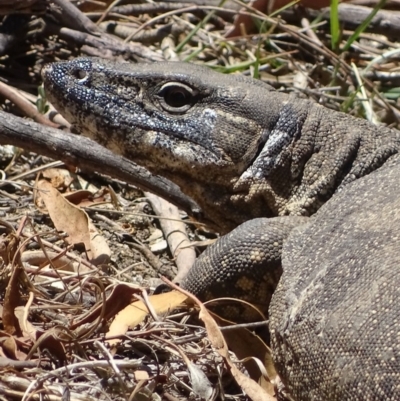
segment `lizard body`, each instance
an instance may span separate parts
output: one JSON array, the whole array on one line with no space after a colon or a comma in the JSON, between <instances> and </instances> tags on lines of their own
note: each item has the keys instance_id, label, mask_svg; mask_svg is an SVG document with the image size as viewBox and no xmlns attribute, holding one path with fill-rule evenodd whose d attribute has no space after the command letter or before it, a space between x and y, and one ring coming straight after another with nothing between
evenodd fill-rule
<instances>
[{"instance_id":1,"label":"lizard body","mask_svg":"<svg viewBox=\"0 0 400 401\"><path fill-rule=\"evenodd\" d=\"M237 228L201 255L182 285L204 298L223 294L230 289L250 295L249 301L258 303L264 293L262 309L270 314L270 327L274 356L280 376L296 400L400 399L400 361L399 320L400 312L398 286L391 287L389 297L382 297L382 283L399 280L398 249L400 205L399 166L400 132L329 110L315 103L278 92L261 82L240 76L225 76L201 67L184 63L119 64L97 59L80 58L73 61L48 65L43 71L46 91L51 101L74 125L76 130L176 183L199 204L207 221L222 232ZM267 293L275 289L280 273L281 253L283 274L270 305ZM368 338L361 336L357 328L370 329ZM344 346L331 338L346 338ZM261 221L253 218L279 216ZM376 296L368 295L372 287Z\"/></svg>"},{"instance_id":2,"label":"lizard body","mask_svg":"<svg viewBox=\"0 0 400 401\"><path fill-rule=\"evenodd\" d=\"M308 224L294 229L283 246L283 265L285 270L269 308L271 337L277 369L283 377L296 384L291 386L291 394L295 400L396 400L400 398L400 242L400 162L390 162L376 171L350 184L321 207Z\"/></svg>"}]
</instances>

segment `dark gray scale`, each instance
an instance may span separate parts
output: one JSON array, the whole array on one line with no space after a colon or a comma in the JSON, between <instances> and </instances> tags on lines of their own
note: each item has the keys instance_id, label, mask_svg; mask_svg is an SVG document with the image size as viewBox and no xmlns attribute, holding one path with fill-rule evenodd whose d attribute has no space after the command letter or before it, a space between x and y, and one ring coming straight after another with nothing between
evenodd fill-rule
<instances>
[{"instance_id":1,"label":"dark gray scale","mask_svg":"<svg viewBox=\"0 0 400 401\"><path fill-rule=\"evenodd\" d=\"M334 400L391 401L400 400L400 160L395 159L380 169L352 183L330 199L310 220L310 224L293 230L283 247L283 274L270 306L270 319L271 345L279 374L295 400Z\"/></svg>"},{"instance_id":2,"label":"dark gray scale","mask_svg":"<svg viewBox=\"0 0 400 401\"><path fill-rule=\"evenodd\" d=\"M206 249L196 261L183 282L182 287L195 294L204 301L222 297L229 297L244 300L254 305L267 317L271 297L277 285L282 273L281 259L282 247L284 242L293 228L307 222L308 218L304 217L290 216L267 219L263 218L254 219L244 223L228 234L222 237L214 244ZM242 303L233 301L218 301L211 306L214 311L224 317L235 321L248 322L260 319L260 314Z\"/></svg>"}]
</instances>

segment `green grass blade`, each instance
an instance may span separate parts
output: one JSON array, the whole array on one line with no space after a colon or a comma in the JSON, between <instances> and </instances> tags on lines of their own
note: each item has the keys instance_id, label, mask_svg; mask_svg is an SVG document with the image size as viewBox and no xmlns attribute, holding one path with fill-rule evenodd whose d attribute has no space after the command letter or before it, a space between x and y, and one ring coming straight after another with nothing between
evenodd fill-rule
<instances>
[{"instance_id":1,"label":"green grass blade","mask_svg":"<svg viewBox=\"0 0 400 401\"><path fill-rule=\"evenodd\" d=\"M178 54L183 48L192 38L199 30L205 26L212 16L214 16L215 12L214 9L207 14L203 20L199 22L196 26L185 38L182 42L177 45L175 50ZM223 7L227 0L222 0L218 5L218 7Z\"/></svg>"},{"instance_id":2,"label":"green grass blade","mask_svg":"<svg viewBox=\"0 0 400 401\"><path fill-rule=\"evenodd\" d=\"M293 1L274 11L268 16L273 17L274 17L278 15L287 9L288 9L293 6L300 2L302 0L293 0Z\"/></svg>"},{"instance_id":3,"label":"green grass blade","mask_svg":"<svg viewBox=\"0 0 400 401\"><path fill-rule=\"evenodd\" d=\"M331 38L331 42L332 50L335 51L338 49L340 41L340 34L339 17L338 12L339 0L331 0L330 3L331 10L330 13L330 22Z\"/></svg>"},{"instance_id":4,"label":"green grass blade","mask_svg":"<svg viewBox=\"0 0 400 401\"><path fill-rule=\"evenodd\" d=\"M374 8L364 21L361 23L350 37L343 48L343 51L347 51L351 46L354 41L358 39L359 35L366 29L371 21L380 9L384 7L386 0L380 0L376 5Z\"/></svg>"}]
</instances>

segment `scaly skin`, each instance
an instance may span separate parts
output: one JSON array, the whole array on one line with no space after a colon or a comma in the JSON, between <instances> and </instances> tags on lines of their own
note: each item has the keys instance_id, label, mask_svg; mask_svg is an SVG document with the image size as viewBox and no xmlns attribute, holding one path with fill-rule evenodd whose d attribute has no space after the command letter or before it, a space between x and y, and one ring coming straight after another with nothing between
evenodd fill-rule
<instances>
[{"instance_id":1,"label":"scaly skin","mask_svg":"<svg viewBox=\"0 0 400 401\"><path fill-rule=\"evenodd\" d=\"M238 76L225 76L191 64L169 63L134 65L82 58L69 62L45 66L43 73L47 94L54 104L81 133L176 183L200 205L208 222L223 232L245 222L201 255L183 285L205 298L220 296L230 290L267 311L270 296L283 269L282 275L269 307L271 342L278 373L295 401L400 400L400 251L398 246L400 237L400 133L368 122L326 109L314 103L277 92L261 82ZM255 217L281 217L246 221Z\"/></svg>"},{"instance_id":2,"label":"scaly skin","mask_svg":"<svg viewBox=\"0 0 400 401\"><path fill-rule=\"evenodd\" d=\"M44 67L43 74L47 95L51 101L82 134L147 168L155 174L164 176L178 184L182 190L200 205L208 222L221 232L227 232L241 223L255 217L269 217L281 215L311 215L340 187L378 168L400 148L400 132L381 127L377 128L368 122L326 109L312 102L277 92L261 82L237 75L231 76L223 75L202 67L185 63L119 64L97 59L79 58L70 62L55 63Z\"/></svg>"}]
</instances>

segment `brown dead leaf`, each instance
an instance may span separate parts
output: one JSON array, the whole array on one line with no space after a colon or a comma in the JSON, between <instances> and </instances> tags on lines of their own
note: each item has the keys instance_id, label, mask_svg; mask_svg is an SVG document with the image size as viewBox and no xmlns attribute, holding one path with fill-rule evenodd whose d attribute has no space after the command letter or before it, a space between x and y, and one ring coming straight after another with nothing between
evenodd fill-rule
<instances>
[{"instance_id":1,"label":"brown dead leaf","mask_svg":"<svg viewBox=\"0 0 400 401\"><path fill-rule=\"evenodd\" d=\"M181 292L191 299L200 307L199 318L204 322L208 335L209 340L213 346L222 357L230 368L233 376L237 383L250 398L254 401L275 401L277 400L273 397L251 378L243 374L230 359L228 347L219 327L206 308L195 296L175 285L164 278L163 280L169 285L180 292Z\"/></svg>"},{"instance_id":2,"label":"brown dead leaf","mask_svg":"<svg viewBox=\"0 0 400 401\"><path fill-rule=\"evenodd\" d=\"M107 201L106 197L109 192L108 188L105 188L99 191L94 194L90 191L86 190L79 190L65 194L64 196L67 200L73 204L82 208L105 203Z\"/></svg>"},{"instance_id":3,"label":"brown dead leaf","mask_svg":"<svg viewBox=\"0 0 400 401\"><path fill-rule=\"evenodd\" d=\"M0 331L0 346L2 350L3 355L17 360L18 350L17 344L13 336L9 334L4 331Z\"/></svg>"},{"instance_id":4,"label":"brown dead leaf","mask_svg":"<svg viewBox=\"0 0 400 401\"><path fill-rule=\"evenodd\" d=\"M2 265L7 265L11 263L14 259L16 250L16 246L19 245L19 240L16 236L16 232L12 227L7 224L2 225L2 221L0 221L0 224L5 231L5 233L0 236L0 260ZM17 240L18 244L15 243Z\"/></svg>"},{"instance_id":5,"label":"brown dead leaf","mask_svg":"<svg viewBox=\"0 0 400 401\"><path fill-rule=\"evenodd\" d=\"M20 307L16 307L14 313L19 322L20 328L21 326L22 334L23 336L27 337L33 341L36 341L37 337L37 331L35 327L27 320L28 315L27 311L28 312L24 306L18 306Z\"/></svg>"},{"instance_id":6,"label":"brown dead leaf","mask_svg":"<svg viewBox=\"0 0 400 401\"><path fill-rule=\"evenodd\" d=\"M59 168L48 168L42 172L42 176L47 179L50 180L51 183L54 188L68 188L74 180L75 178L71 176L71 174L68 170Z\"/></svg>"},{"instance_id":7,"label":"brown dead leaf","mask_svg":"<svg viewBox=\"0 0 400 401\"><path fill-rule=\"evenodd\" d=\"M76 321L70 325L70 329L74 330L80 326L90 323L94 322L103 312L103 318L106 320L112 318L119 312L132 302L134 294L141 294L142 290L127 284L119 283L114 287L104 303L102 302L97 304L90 313L89 313L82 319Z\"/></svg>"},{"instance_id":8,"label":"brown dead leaf","mask_svg":"<svg viewBox=\"0 0 400 401\"><path fill-rule=\"evenodd\" d=\"M28 314L29 302L26 306L20 306L15 309L15 315L18 320L24 335L31 339L33 343L41 349L45 349L57 358L61 362L66 360L66 354L64 346L60 339L62 337L58 334L59 330L56 328L52 328L46 331L41 330L37 329L29 322L28 318Z\"/></svg>"},{"instance_id":9,"label":"brown dead leaf","mask_svg":"<svg viewBox=\"0 0 400 401\"><path fill-rule=\"evenodd\" d=\"M14 314L14 310L20 303L21 296L19 287L21 274L23 274L23 269L19 253L17 254L20 242L19 239L14 232L10 232L6 238L2 237L0 242L1 254L4 262L11 266L11 276L7 285L3 306L2 321L5 332L11 334L20 333L20 328Z\"/></svg>"},{"instance_id":10,"label":"brown dead leaf","mask_svg":"<svg viewBox=\"0 0 400 401\"><path fill-rule=\"evenodd\" d=\"M149 314L149 309L144 302L137 300L129 305L118 313L110 327L109 331L106 335L107 338L124 335L129 329L134 327L141 323ZM188 368L193 391L203 399L207 401L211 399L213 394L213 389L211 384L203 371L189 360L185 354L179 347L172 343L165 341L170 346L174 348L180 353ZM188 302L188 297L180 292L176 291L154 295L148 297L151 309L157 314L164 314ZM109 345L114 346L121 341L118 339L112 339L108 341ZM138 377L139 372L135 372L135 376L137 380L148 380L147 375Z\"/></svg>"},{"instance_id":11,"label":"brown dead leaf","mask_svg":"<svg viewBox=\"0 0 400 401\"><path fill-rule=\"evenodd\" d=\"M89 219L86 213L82 210L76 207L65 199L48 181L40 180L37 185L41 196L47 208L49 214L57 230L66 232L68 235L67 242L70 244L84 244L89 255L91 255L90 242L90 238L88 228L88 223Z\"/></svg>"},{"instance_id":12,"label":"brown dead leaf","mask_svg":"<svg viewBox=\"0 0 400 401\"><path fill-rule=\"evenodd\" d=\"M135 380L138 381L144 380L148 380L150 377L148 372L144 370L136 370L134 373Z\"/></svg>"},{"instance_id":13,"label":"brown dead leaf","mask_svg":"<svg viewBox=\"0 0 400 401\"><path fill-rule=\"evenodd\" d=\"M26 348L26 343L24 338L15 338L14 336L4 332L5 331L0 331L0 356L2 357L11 358L12 360L25 361L27 354L22 350Z\"/></svg>"},{"instance_id":14,"label":"brown dead leaf","mask_svg":"<svg viewBox=\"0 0 400 401\"><path fill-rule=\"evenodd\" d=\"M125 334L129 328L133 328L142 322L149 313L147 306L143 302L138 300L130 304L125 308L119 312L112 323L108 332L106 338ZM150 296L149 300L153 308L157 314L164 314L178 307L187 302L188 298L187 296L177 291L173 291L169 292ZM109 340L110 345L115 345L121 340Z\"/></svg>"},{"instance_id":15,"label":"brown dead leaf","mask_svg":"<svg viewBox=\"0 0 400 401\"><path fill-rule=\"evenodd\" d=\"M71 203L62 196L58 190L54 188L51 184L45 180L40 180L37 185L40 195L44 202L51 218L57 230L66 232L68 236L66 240L68 243L73 245L83 243L85 247L89 260L95 265L107 263L110 257L110 250L105 240L98 232L85 212Z\"/></svg>"},{"instance_id":16,"label":"brown dead leaf","mask_svg":"<svg viewBox=\"0 0 400 401\"><path fill-rule=\"evenodd\" d=\"M277 375L272 358L272 351L264 342L261 338L246 328L236 328L233 330L226 330L222 332L229 348L236 356L240 360L247 360L242 364L244 364L251 378L257 382L272 396L275 392L274 385L271 383L276 379ZM268 376L268 379L264 377L258 365L253 358L257 358L265 368ZM225 326L227 322L213 314L214 318L219 325Z\"/></svg>"}]
</instances>

